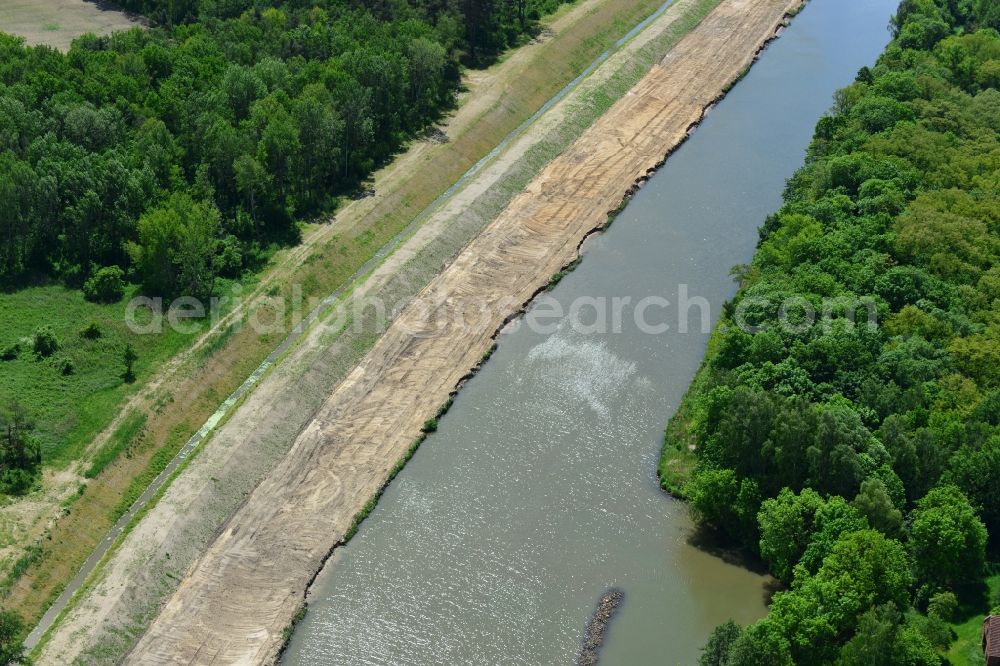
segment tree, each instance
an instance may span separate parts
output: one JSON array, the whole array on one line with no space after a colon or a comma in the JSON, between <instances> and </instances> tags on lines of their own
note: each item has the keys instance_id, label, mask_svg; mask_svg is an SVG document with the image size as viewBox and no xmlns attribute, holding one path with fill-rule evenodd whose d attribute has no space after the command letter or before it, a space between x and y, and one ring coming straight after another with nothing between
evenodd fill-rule
<instances>
[{"instance_id":1,"label":"tree","mask_svg":"<svg viewBox=\"0 0 1000 666\"><path fill-rule=\"evenodd\" d=\"M37 249L38 239L34 233L40 206L39 197L41 193L38 176L29 163L19 159L11 152L0 150L0 173L5 174L0 180L0 275L17 275L26 270L33 251ZM22 137L17 129L11 132L11 142Z\"/></svg>"},{"instance_id":2,"label":"tree","mask_svg":"<svg viewBox=\"0 0 1000 666\"><path fill-rule=\"evenodd\" d=\"M756 483L751 479L739 479L733 470L725 469L703 469L696 473L687 488L694 516L701 523L716 528L743 545L756 551L758 541L756 515L760 507L761 497Z\"/></svg>"},{"instance_id":3,"label":"tree","mask_svg":"<svg viewBox=\"0 0 1000 666\"><path fill-rule=\"evenodd\" d=\"M946 479L960 488L963 492L980 510L980 515L990 535L995 539L1000 533L1000 486L996 483L1000 475L1000 435L992 437L978 449L963 447L952 456L950 469L947 474Z\"/></svg>"},{"instance_id":4,"label":"tree","mask_svg":"<svg viewBox=\"0 0 1000 666\"><path fill-rule=\"evenodd\" d=\"M356 80L352 79L339 90L335 101L344 125L342 136L343 144L340 150L342 161L342 176L350 178L364 169L363 160L358 160L358 153L362 154L368 149L375 138L375 127L372 106L372 91L368 88L362 87Z\"/></svg>"},{"instance_id":5,"label":"tree","mask_svg":"<svg viewBox=\"0 0 1000 666\"><path fill-rule=\"evenodd\" d=\"M758 514L759 529L761 534L760 545L761 556L768 564L771 571L778 579L787 584L791 583L794 568L808 546L813 534L815 513L825 501L814 491L806 487L798 496L789 489L785 487L776 498L764 501Z\"/></svg>"},{"instance_id":6,"label":"tree","mask_svg":"<svg viewBox=\"0 0 1000 666\"><path fill-rule=\"evenodd\" d=\"M123 351L123 359L124 367L123 378L126 383L131 383L135 381L134 364L137 359L138 361L138 354L132 345L128 342Z\"/></svg>"},{"instance_id":7,"label":"tree","mask_svg":"<svg viewBox=\"0 0 1000 666\"><path fill-rule=\"evenodd\" d=\"M770 620L776 623L789 643L792 656L796 663L822 663L833 660L838 652L842 638L855 630L861 615L874 606L890 603L902 608L908 605L911 579L909 563L902 545L872 529L842 534L814 576L803 570L801 577L797 574L792 591L776 594L770 613Z\"/></svg>"},{"instance_id":8,"label":"tree","mask_svg":"<svg viewBox=\"0 0 1000 666\"><path fill-rule=\"evenodd\" d=\"M857 412L849 407L838 405L832 405L821 410L815 442L809 450L811 485L818 490L845 497L852 497L857 491L863 476L859 454L867 450L871 436Z\"/></svg>"},{"instance_id":9,"label":"tree","mask_svg":"<svg viewBox=\"0 0 1000 666\"><path fill-rule=\"evenodd\" d=\"M226 71L220 86L227 99L235 120L240 121L248 116L253 103L265 96L267 92L266 86L252 70L242 65L232 64Z\"/></svg>"},{"instance_id":10,"label":"tree","mask_svg":"<svg viewBox=\"0 0 1000 666\"><path fill-rule=\"evenodd\" d=\"M765 478L769 476L771 461L760 454L769 439L775 420L779 399L770 393L754 391L743 386L733 391L720 394L710 407L706 425L706 437L700 453L701 458L717 466L733 469L738 475L755 478Z\"/></svg>"},{"instance_id":11,"label":"tree","mask_svg":"<svg viewBox=\"0 0 1000 666\"><path fill-rule=\"evenodd\" d=\"M302 188L299 196L304 198L308 201L324 188L329 189L335 182L340 169L340 150L343 142L344 122L335 109L329 92L324 86L309 86L298 99L294 100L292 112L297 126L301 144L297 165L300 173L297 179Z\"/></svg>"},{"instance_id":12,"label":"tree","mask_svg":"<svg viewBox=\"0 0 1000 666\"><path fill-rule=\"evenodd\" d=\"M918 630L912 627L904 627L896 637L896 659L894 663L903 666L940 666L942 659L929 639Z\"/></svg>"},{"instance_id":13,"label":"tree","mask_svg":"<svg viewBox=\"0 0 1000 666\"><path fill-rule=\"evenodd\" d=\"M41 453L39 444L33 436L34 424L29 418L26 409L16 401L12 401L4 410L0 411L0 491L17 495L23 494L30 489L41 461Z\"/></svg>"},{"instance_id":14,"label":"tree","mask_svg":"<svg viewBox=\"0 0 1000 666\"><path fill-rule=\"evenodd\" d=\"M956 595L952 592L948 591L935 593L929 601L927 612L928 616L934 616L946 622L951 622L958 605L958 601Z\"/></svg>"},{"instance_id":15,"label":"tree","mask_svg":"<svg viewBox=\"0 0 1000 666\"><path fill-rule=\"evenodd\" d=\"M902 524L902 513L895 506L887 491L885 483L880 479L873 476L863 481L859 492L851 504L866 517L870 525L875 529L890 537L894 537L899 534Z\"/></svg>"},{"instance_id":16,"label":"tree","mask_svg":"<svg viewBox=\"0 0 1000 666\"><path fill-rule=\"evenodd\" d=\"M495 17L495 8L496 0L462 0L461 8L464 15L466 26L466 38L469 49L470 60L474 63L479 61L483 53L492 51L494 47L493 37L496 28Z\"/></svg>"},{"instance_id":17,"label":"tree","mask_svg":"<svg viewBox=\"0 0 1000 666\"><path fill-rule=\"evenodd\" d=\"M861 616L855 634L841 649L838 664L842 666L894 666L897 646L895 645L902 617L898 609L893 604L884 604L868 611Z\"/></svg>"},{"instance_id":18,"label":"tree","mask_svg":"<svg viewBox=\"0 0 1000 666\"><path fill-rule=\"evenodd\" d=\"M24 630L24 625L20 617L15 613L8 611L0 610L0 664L7 666L27 665L31 663L25 653L25 649L21 640Z\"/></svg>"},{"instance_id":19,"label":"tree","mask_svg":"<svg viewBox=\"0 0 1000 666\"><path fill-rule=\"evenodd\" d=\"M774 475L778 483L795 490L802 488L809 476L809 465L808 450L816 435L818 419L815 406L804 398L796 397L783 402L776 417L769 437L763 448L765 456L774 461ZM766 485L773 491L774 482ZM763 335L757 335L754 340L761 339Z\"/></svg>"},{"instance_id":20,"label":"tree","mask_svg":"<svg viewBox=\"0 0 1000 666\"><path fill-rule=\"evenodd\" d=\"M282 103L267 98L253 107L252 116L257 116L258 112L266 114L266 120L261 120L264 124L257 147L256 160L272 175L274 183L282 197L287 193L293 156L298 152L301 146L298 128Z\"/></svg>"},{"instance_id":21,"label":"tree","mask_svg":"<svg viewBox=\"0 0 1000 666\"><path fill-rule=\"evenodd\" d=\"M939 589L952 588L980 580L985 564L986 529L965 496L957 486L945 485L933 489L919 501L911 516L909 543L918 580Z\"/></svg>"},{"instance_id":22,"label":"tree","mask_svg":"<svg viewBox=\"0 0 1000 666\"><path fill-rule=\"evenodd\" d=\"M745 629L731 646L727 663L728 666L793 666L789 642L775 622L765 619Z\"/></svg>"},{"instance_id":23,"label":"tree","mask_svg":"<svg viewBox=\"0 0 1000 666\"><path fill-rule=\"evenodd\" d=\"M807 546L796 566L796 577L802 572L815 574L844 534L868 529L869 525L863 516L842 497L833 496L817 507L813 520L813 524Z\"/></svg>"},{"instance_id":24,"label":"tree","mask_svg":"<svg viewBox=\"0 0 1000 666\"><path fill-rule=\"evenodd\" d=\"M34 423L29 419L26 409L16 400L10 402L5 410L0 413L0 446L2 446L2 460L4 465L22 469L33 467L40 462L40 450L38 444L33 439L31 434L34 429Z\"/></svg>"},{"instance_id":25,"label":"tree","mask_svg":"<svg viewBox=\"0 0 1000 666\"><path fill-rule=\"evenodd\" d=\"M1000 6L991 0L975 0L976 13L984 25L1000 30Z\"/></svg>"},{"instance_id":26,"label":"tree","mask_svg":"<svg viewBox=\"0 0 1000 666\"><path fill-rule=\"evenodd\" d=\"M212 204L197 202L185 194L174 194L162 205L147 212L139 219L139 240L129 248L142 278L145 289L153 294L168 296L184 295L202 297L209 295L213 290L215 277L213 265L220 225L219 211Z\"/></svg>"},{"instance_id":27,"label":"tree","mask_svg":"<svg viewBox=\"0 0 1000 666\"><path fill-rule=\"evenodd\" d=\"M259 202L262 198L270 183L270 177L262 165L250 155L242 154L233 162L232 166L237 190L244 195L246 208L256 223Z\"/></svg>"},{"instance_id":28,"label":"tree","mask_svg":"<svg viewBox=\"0 0 1000 666\"><path fill-rule=\"evenodd\" d=\"M884 604L873 608L861 616L855 634L841 649L837 666L940 666L941 660L933 646L918 630L904 625L902 615L893 604Z\"/></svg>"},{"instance_id":29,"label":"tree","mask_svg":"<svg viewBox=\"0 0 1000 666\"><path fill-rule=\"evenodd\" d=\"M420 119L426 118L432 110L438 108L440 96L442 92L443 72L446 61L446 52L442 46L425 38L421 37L411 41L407 52L410 87L410 96L411 102L415 107Z\"/></svg>"},{"instance_id":30,"label":"tree","mask_svg":"<svg viewBox=\"0 0 1000 666\"><path fill-rule=\"evenodd\" d=\"M727 666L730 662L730 654L734 644L742 633L742 628L731 619L725 623L715 628L703 649L699 659L699 666Z\"/></svg>"}]
</instances>

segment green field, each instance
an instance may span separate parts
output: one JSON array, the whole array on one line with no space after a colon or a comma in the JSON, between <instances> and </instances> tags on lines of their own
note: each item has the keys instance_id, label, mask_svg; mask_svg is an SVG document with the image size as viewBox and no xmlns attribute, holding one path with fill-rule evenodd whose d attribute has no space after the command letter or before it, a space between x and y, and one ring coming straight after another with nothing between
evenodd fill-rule
<instances>
[{"instance_id":1,"label":"green field","mask_svg":"<svg viewBox=\"0 0 1000 666\"><path fill-rule=\"evenodd\" d=\"M123 400L167 359L189 344L192 336L180 334L166 327L161 335L136 335L125 324L126 297L119 303L105 305L87 302L80 291L54 285L30 288L0 295L0 349L15 345L20 347L16 359L0 361L0 405L16 400L29 407L41 445L43 462L47 466L62 467L80 457L93 437L105 427ZM41 357L32 350L32 336L42 326L51 327L60 346L52 356ZM128 384L124 378L124 350L130 343L138 354L135 366L136 381ZM100 336L95 339L86 338L83 330L95 323ZM67 360L72 366L71 374L64 374L63 365Z\"/></svg>"}]
</instances>

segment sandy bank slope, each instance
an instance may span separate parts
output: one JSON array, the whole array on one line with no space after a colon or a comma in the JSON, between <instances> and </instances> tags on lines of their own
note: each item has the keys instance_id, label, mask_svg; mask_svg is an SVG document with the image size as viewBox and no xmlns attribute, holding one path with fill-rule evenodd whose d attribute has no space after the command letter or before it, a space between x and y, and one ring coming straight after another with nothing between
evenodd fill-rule
<instances>
[{"instance_id":1,"label":"sandy bank slope","mask_svg":"<svg viewBox=\"0 0 1000 666\"><path fill-rule=\"evenodd\" d=\"M664 154L679 143L704 109L746 67L762 42L773 34L790 0L726 0L629 94L551 165L406 309L356 369L342 382L299 436L287 457L249 498L183 582L126 661L134 664L199 663L252 664L272 658L311 578L361 506L378 490L390 469L463 376L478 362L509 309L493 306L484 317L481 304L524 303L555 272L575 256L578 242L588 231L602 224L633 184L661 161Z\"/></svg>"}]
</instances>

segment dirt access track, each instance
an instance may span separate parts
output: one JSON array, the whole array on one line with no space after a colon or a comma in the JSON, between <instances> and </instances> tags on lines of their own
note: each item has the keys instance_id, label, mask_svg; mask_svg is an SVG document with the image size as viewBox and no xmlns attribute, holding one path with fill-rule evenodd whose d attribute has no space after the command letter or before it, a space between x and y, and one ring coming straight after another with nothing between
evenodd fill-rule
<instances>
[{"instance_id":1,"label":"dirt access track","mask_svg":"<svg viewBox=\"0 0 1000 666\"><path fill-rule=\"evenodd\" d=\"M496 331L511 314L495 304L528 302L546 283L549 277L576 257L580 240L607 221L607 216L685 137L707 108L747 67L799 0L725 0L628 94L546 169L402 313L355 370L335 390L272 474L257 488L191 570L126 660L127 664L258 664L272 661L312 579L361 508L381 488L395 462L405 454L423 427L490 347Z\"/></svg>"}]
</instances>

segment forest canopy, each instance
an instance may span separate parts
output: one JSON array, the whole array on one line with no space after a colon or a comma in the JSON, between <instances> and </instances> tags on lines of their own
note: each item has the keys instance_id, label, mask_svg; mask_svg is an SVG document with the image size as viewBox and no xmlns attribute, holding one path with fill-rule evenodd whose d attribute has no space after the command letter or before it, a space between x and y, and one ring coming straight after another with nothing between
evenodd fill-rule
<instances>
[{"instance_id":1,"label":"forest canopy","mask_svg":"<svg viewBox=\"0 0 1000 666\"><path fill-rule=\"evenodd\" d=\"M0 33L0 284L16 284L27 277L54 276L78 287L107 267L115 267L160 295L205 294L216 276L233 275L252 265L266 247L297 240L297 222L332 210L338 197L356 190L365 177L454 103L461 63L479 64L533 31L535 19L559 5L561 0L286 0L125 0L124 7L148 15L155 26L100 37L84 35L64 55L48 47L26 47L19 38ZM200 247L170 248L169 222L181 206L198 213Z\"/></svg>"},{"instance_id":2,"label":"forest canopy","mask_svg":"<svg viewBox=\"0 0 1000 666\"><path fill-rule=\"evenodd\" d=\"M695 468L683 489L698 520L762 559L787 589L776 594L767 618L745 629L731 623L718 628L703 653L702 664L938 664L952 639L947 623L957 607L982 607L987 559L1000 551L1000 201L1000 18L992 1L905 0L893 22L894 39L874 67L862 69L854 83L837 94L832 112L818 123L805 166L787 183L783 208L765 222L754 262L739 271L742 281L680 418L669 427L661 473L670 486L668 461L695 444ZM878 323L845 317L846 309L814 325L788 325L780 306L793 300L819 312L830 302L863 303Z\"/></svg>"}]
</instances>

